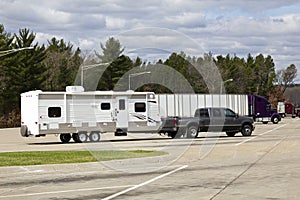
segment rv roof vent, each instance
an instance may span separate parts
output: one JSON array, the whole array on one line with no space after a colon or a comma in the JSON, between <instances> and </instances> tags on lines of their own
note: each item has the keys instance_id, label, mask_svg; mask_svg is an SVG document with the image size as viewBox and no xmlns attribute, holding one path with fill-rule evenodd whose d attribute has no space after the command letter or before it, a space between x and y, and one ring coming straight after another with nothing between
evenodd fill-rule
<instances>
[{"instance_id":1,"label":"rv roof vent","mask_svg":"<svg viewBox=\"0 0 300 200\"><path fill-rule=\"evenodd\" d=\"M67 86L66 88L66 92L75 93L77 93L84 92L84 88L81 86Z\"/></svg>"}]
</instances>

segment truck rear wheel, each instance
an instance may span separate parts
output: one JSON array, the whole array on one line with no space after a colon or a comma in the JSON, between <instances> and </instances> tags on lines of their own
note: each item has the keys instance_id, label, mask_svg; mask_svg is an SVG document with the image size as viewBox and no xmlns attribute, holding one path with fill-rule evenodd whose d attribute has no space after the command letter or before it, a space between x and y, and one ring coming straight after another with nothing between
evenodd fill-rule
<instances>
[{"instance_id":1,"label":"truck rear wheel","mask_svg":"<svg viewBox=\"0 0 300 200\"><path fill-rule=\"evenodd\" d=\"M71 134L65 133L64 134L60 134L60 139L62 143L68 143L71 139Z\"/></svg>"},{"instance_id":2,"label":"truck rear wheel","mask_svg":"<svg viewBox=\"0 0 300 200\"><path fill-rule=\"evenodd\" d=\"M198 127L191 125L193 126L188 127L187 132L187 138L196 138L198 135Z\"/></svg>"},{"instance_id":3,"label":"truck rear wheel","mask_svg":"<svg viewBox=\"0 0 300 200\"><path fill-rule=\"evenodd\" d=\"M241 132L243 136L251 136L252 132L252 127L249 125L247 124L243 126Z\"/></svg>"}]
</instances>

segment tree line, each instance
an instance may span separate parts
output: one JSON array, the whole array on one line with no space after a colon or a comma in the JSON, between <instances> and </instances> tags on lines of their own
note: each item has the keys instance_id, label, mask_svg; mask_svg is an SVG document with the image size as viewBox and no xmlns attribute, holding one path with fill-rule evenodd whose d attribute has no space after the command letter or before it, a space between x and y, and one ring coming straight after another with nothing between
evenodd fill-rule
<instances>
[{"instance_id":1,"label":"tree line","mask_svg":"<svg viewBox=\"0 0 300 200\"><path fill-rule=\"evenodd\" d=\"M48 44L38 44L35 33L25 28L14 34L6 32L4 26L0 24L0 127L12 127L20 125L20 94L32 90L39 89L49 91L64 91L67 85L78 85L83 84L86 90L124 90L128 89L129 76L125 73L136 73L148 71L153 72L144 76L134 78L131 82L136 91L153 91L157 93L169 93L175 91L165 86L171 85L177 91L185 92L183 81L187 81L195 93L219 93L220 89L211 90L215 80L207 79L206 75L220 74L222 80L233 80L223 85L227 93L238 94L257 94L267 97L274 103L284 100L283 94L286 88L292 84L297 74L297 67L293 64L276 72L272 56L260 54L255 56L248 54L247 58L241 58L235 55L219 55L214 57L210 52L198 57L187 55L183 52L170 54L166 60L159 59L156 63L145 63L138 57L133 59L124 54L124 49L118 39L111 37L104 44L100 43L102 52L94 52L94 56L89 57L86 53L81 51L79 47L75 48L71 43L54 37L48 40ZM172 73L179 73L185 80L172 79L170 69L173 69ZM84 69L83 66L96 66L100 63L108 63L105 68L96 67ZM162 76L161 82L151 83L151 78ZM216 67L217 71L212 69Z\"/></svg>"}]
</instances>

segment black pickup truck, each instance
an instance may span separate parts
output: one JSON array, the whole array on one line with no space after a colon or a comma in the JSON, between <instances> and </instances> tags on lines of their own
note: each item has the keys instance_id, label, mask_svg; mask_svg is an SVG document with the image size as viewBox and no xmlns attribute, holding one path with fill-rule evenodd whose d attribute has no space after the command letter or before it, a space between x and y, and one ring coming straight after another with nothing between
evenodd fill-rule
<instances>
[{"instance_id":1,"label":"black pickup truck","mask_svg":"<svg viewBox=\"0 0 300 200\"><path fill-rule=\"evenodd\" d=\"M228 108L215 108L200 108L195 111L194 117L171 117L163 118L160 133L167 133L171 138L180 137L185 134L189 138L193 138L197 137L199 132L226 132L227 136L233 137L236 133L241 132L243 136L250 136L255 127L253 118L244 116L240 116L230 109Z\"/></svg>"}]
</instances>

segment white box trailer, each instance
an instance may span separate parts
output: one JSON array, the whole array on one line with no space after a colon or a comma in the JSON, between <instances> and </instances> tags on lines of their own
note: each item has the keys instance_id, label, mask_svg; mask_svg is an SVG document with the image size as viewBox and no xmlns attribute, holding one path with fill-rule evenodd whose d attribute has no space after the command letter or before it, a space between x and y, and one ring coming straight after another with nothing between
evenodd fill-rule
<instances>
[{"instance_id":1,"label":"white box trailer","mask_svg":"<svg viewBox=\"0 0 300 200\"><path fill-rule=\"evenodd\" d=\"M229 108L240 115L245 115L245 116L249 114L248 105L248 95L223 94L158 94L156 95L159 106L159 112L161 117L164 118L170 116L189 117L193 117L196 109L198 108L213 107L224 107Z\"/></svg>"},{"instance_id":2,"label":"white box trailer","mask_svg":"<svg viewBox=\"0 0 300 200\"><path fill-rule=\"evenodd\" d=\"M109 132L115 132L116 135L126 135L127 132L157 132L161 124L161 119L159 114L159 110L155 94L152 92L142 92L126 91L122 92L108 91L99 91L85 92L81 86L67 86L66 92L46 92L39 90L26 92L21 94L21 135L25 137L32 136L44 136L48 134L60 134L60 138L62 142L69 142L72 136L75 142L95 141L100 141L100 133Z\"/></svg>"}]
</instances>

